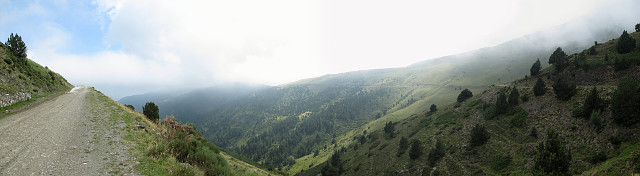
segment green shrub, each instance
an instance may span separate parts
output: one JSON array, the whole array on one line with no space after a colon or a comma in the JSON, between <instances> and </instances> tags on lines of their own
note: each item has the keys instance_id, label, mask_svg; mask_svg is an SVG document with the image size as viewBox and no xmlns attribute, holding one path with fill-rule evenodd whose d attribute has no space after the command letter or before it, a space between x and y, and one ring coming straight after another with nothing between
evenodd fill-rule
<instances>
[{"instance_id":1,"label":"green shrub","mask_svg":"<svg viewBox=\"0 0 640 176\"><path fill-rule=\"evenodd\" d=\"M400 140L399 143L399 148L397 152L397 156L399 157L403 154L404 154L407 149L408 149L409 145L408 139L407 138L403 136Z\"/></svg>"},{"instance_id":2,"label":"green shrub","mask_svg":"<svg viewBox=\"0 0 640 176\"><path fill-rule=\"evenodd\" d=\"M508 101L509 106L516 106L520 103L519 102L520 95L515 85L514 86L511 91L509 96Z\"/></svg>"},{"instance_id":3,"label":"green shrub","mask_svg":"<svg viewBox=\"0 0 640 176\"><path fill-rule=\"evenodd\" d=\"M6 64L11 65L13 63L11 59L9 58L5 58L3 59Z\"/></svg>"},{"instance_id":4,"label":"green shrub","mask_svg":"<svg viewBox=\"0 0 640 176\"><path fill-rule=\"evenodd\" d=\"M636 40L629 36L629 35L625 29L622 34L619 38L616 44L616 51L621 54L629 53L630 52L636 48Z\"/></svg>"},{"instance_id":5,"label":"green shrub","mask_svg":"<svg viewBox=\"0 0 640 176\"><path fill-rule=\"evenodd\" d=\"M439 140L438 141L437 139L436 144L429 153L427 157L429 166L433 167L445 154L445 147L443 143Z\"/></svg>"},{"instance_id":6,"label":"green shrub","mask_svg":"<svg viewBox=\"0 0 640 176\"><path fill-rule=\"evenodd\" d=\"M536 128L534 127L532 127L529 135L530 136L534 138L537 138L538 136L538 132Z\"/></svg>"},{"instance_id":7,"label":"green shrub","mask_svg":"<svg viewBox=\"0 0 640 176\"><path fill-rule=\"evenodd\" d=\"M531 96L527 93L525 93L521 98L523 102L527 102L529 100L529 96Z\"/></svg>"},{"instance_id":8,"label":"green shrub","mask_svg":"<svg viewBox=\"0 0 640 176\"><path fill-rule=\"evenodd\" d=\"M177 168L171 172L171 176L192 176L196 175L195 171L191 168L185 165L179 164Z\"/></svg>"},{"instance_id":9,"label":"green shrub","mask_svg":"<svg viewBox=\"0 0 640 176\"><path fill-rule=\"evenodd\" d=\"M590 115L590 119L591 123L595 126L597 132L599 133L604 126L605 125L604 120L601 114L601 111L599 110L594 110Z\"/></svg>"},{"instance_id":10,"label":"green shrub","mask_svg":"<svg viewBox=\"0 0 640 176\"><path fill-rule=\"evenodd\" d=\"M413 160L417 159L422 155L423 151L422 152L423 148L421 145L421 144L420 140L416 139L413 139L411 142L411 148L409 150L409 157Z\"/></svg>"},{"instance_id":11,"label":"green shrub","mask_svg":"<svg viewBox=\"0 0 640 176\"><path fill-rule=\"evenodd\" d=\"M623 57L616 57L614 61L614 70L617 71L625 70L630 67L633 63L631 58Z\"/></svg>"},{"instance_id":12,"label":"green shrub","mask_svg":"<svg viewBox=\"0 0 640 176\"><path fill-rule=\"evenodd\" d=\"M598 110L602 110L605 108L603 100L601 99L596 88L597 87L593 87L590 92L587 96L584 101L584 111L585 109L584 115L588 117L589 116L590 116L592 111Z\"/></svg>"},{"instance_id":13,"label":"green shrub","mask_svg":"<svg viewBox=\"0 0 640 176\"><path fill-rule=\"evenodd\" d=\"M538 79L535 85L534 86L533 91L535 96L541 96L545 94L546 92L546 86L542 78L538 78Z\"/></svg>"},{"instance_id":14,"label":"green shrub","mask_svg":"<svg viewBox=\"0 0 640 176\"><path fill-rule=\"evenodd\" d=\"M437 111L437 106L434 104L433 103L430 107L430 112L432 112L432 113Z\"/></svg>"},{"instance_id":15,"label":"green shrub","mask_svg":"<svg viewBox=\"0 0 640 176\"><path fill-rule=\"evenodd\" d=\"M158 143L158 144L147 150L147 151L146 155L155 158L162 158L164 154L165 151L167 150L165 144L163 143Z\"/></svg>"},{"instance_id":16,"label":"green shrub","mask_svg":"<svg viewBox=\"0 0 640 176\"><path fill-rule=\"evenodd\" d=\"M590 159L590 163L594 165L607 160L608 158L605 152L603 151L599 151L592 155Z\"/></svg>"},{"instance_id":17,"label":"green shrub","mask_svg":"<svg viewBox=\"0 0 640 176\"><path fill-rule=\"evenodd\" d=\"M534 170L539 173L545 175L569 175L568 171L571 163L572 157L569 150L567 148L563 139L560 138L558 133L552 130L547 132L547 136L545 140L539 143L537 147L537 153L534 159L535 163L534 166Z\"/></svg>"},{"instance_id":18,"label":"green shrub","mask_svg":"<svg viewBox=\"0 0 640 176\"><path fill-rule=\"evenodd\" d=\"M470 147L474 147L479 146L484 144L489 140L490 136L487 130L486 130L484 126L477 124L472 129L471 133L470 142Z\"/></svg>"},{"instance_id":19,"label":"green shrub","mask_svg":"<svg viewBox=\"0 0 640 176\"><path fill-rule=\"evenodd\" d=\"M135 107L132 105L124 105L127 107L131 109L131 110L135 110Z\"/></svg>"},{"instance_id":20,"label":"green shrub","mask_svg":"<svg viewBox=\"0 0 640 176\"><path fill-rule=\"evenodd\" d=\"M203 146L199 147L192 157L193 158L190 163L194 164L198 166L204 170L207 176L224 175L229 175L231 172L228 165L227 161L220 155L215 153L208 148Z\"/></svg>"},{"instance_id":21,"label":"green shrub","mask_svg":"<svg viewBox=\"0 0 640 176\"><path fill-rule=\"evenodd\" d=\"M527 113L526 111L520 111L514 115L510 120L510 125L513 127L522 127L524 124L526 119Z\"/></svg>"},{"instance_id":22,"label":"green shrub","mask_svg":"<svg viewBox=\"0 0 640 176\"><path fill-rule=\"evenodd\" d=\"M638 82L634 79L627 76L619 80L617 88L613 93L612 98L611 105L611 109L614 121L619 124L626 125L628 126L637 123L640 119L640 100L640 91Z\"/></svg>"},{"instance_id":23,"label":"green shrub","mask_svg":"<svg viewBox=\"0 0 640 176\"><path fill-rule=\"evenodd\" d=\"M457 98L457 100L458 102L462 102L472 97L473 97L473 95L471 91L467 89L465 89L462 91L461 92Z\"/></svg>"},{"instance_id":24,"label":"green shrub","mask_svg":"<svg viewBox=\"0 0 640 176\"><path fill-rule=\"evenodd\" d=\"M556 96L559 100L566 101L570 99L576 92L576 85L572 83L568 83L568 82L564 80L565 79L561 77L557 79L556 79L553 85L553 89L556 95Z\"/></svg>"},{"instance_id":25,"label":"green shrub","mask_svg":"<svg viewBox=\"0 0 640 176\"><path fill-rule=\"evenodd\" d=\"M571 113L574 118L584 117L584 110L583 106L576 106L578 107L574 107Z\"/></svg>"},{"instance_id":26,"label":"green shrub","mask_svg":"<svg viewBox=\"0 0 640 176\"><path fill-rule=\"evenodd\" d=\"M497 171L501 171L506 168L510 165L512 161L512 157L508 154L497 154L499 155L495 155L491 158L491 162L490 165L493 170Z\"/></svg>"},{"instance_id":27,"label":"green shrub","mask_svg":"<svg viewBox=\"0 0 640 176\"><path fill-rule=\"evenodd\" d=\"M156 103L151 102L147 102L143 108L143 114L149 119L155 122L159 120L159 110L157 105L154 104Z\"/></svg>"}]
</instances>

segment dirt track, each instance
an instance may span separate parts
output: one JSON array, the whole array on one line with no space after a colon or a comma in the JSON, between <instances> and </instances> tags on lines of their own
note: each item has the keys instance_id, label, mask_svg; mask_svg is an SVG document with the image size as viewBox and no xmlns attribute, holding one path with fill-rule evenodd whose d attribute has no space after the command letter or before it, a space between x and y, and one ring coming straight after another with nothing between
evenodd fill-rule
<instances>
[{"instance_id":1,"label":"dirt track","mask_svg":"<svg viewBox=\"0 0 640 176\"><path fill-rule=\"evenodd\" d=\"M90 91L88 87L81 87L76 90L59 96L30 109L4 118L0 120L0 175L130 175L134 175L131 167L135 164L128 154L125 145L121 143L122 135L103 118L110 115L96 109L91 100L96 98Z\"/></svg>"}]
</instances>

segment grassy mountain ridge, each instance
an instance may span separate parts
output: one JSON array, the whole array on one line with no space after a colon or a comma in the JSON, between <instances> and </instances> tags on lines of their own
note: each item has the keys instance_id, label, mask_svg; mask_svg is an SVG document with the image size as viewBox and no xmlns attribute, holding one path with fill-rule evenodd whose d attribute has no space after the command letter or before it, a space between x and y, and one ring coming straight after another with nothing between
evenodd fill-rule
<instances>
[{"instance_id":1,"label":"grassy mountain ridge","mask_svg":"<svg viewBox=\"0 0 640 176\"><path fill-rule=\"evenodd\" d=\"M582 105L592 87L596 87L605 104L610 104L612 95L620 78L630 76L637 80L640 79L639 71L640 49L626 54L615 53L615 44L618 39L614 39L594 47L597 54L590 55L588 49L570 56L570 66L560 73L554 73L555 66L549 67L536 77L527 77L516 80L507 87L502 85L492 86L483 91L474 91L474 97L461 103L453 103L439 107L437 112L424 111L395 122L393 134L397 137L390 138L388 133L381 129L364 132L360 129L353 138L345 138L350 141L343 149L336 147L330 149L339 152L344 175L474 175L478 174L491 175L502 175L509 174L522 175L539 174L533 170L535 163L534 156L538 153L536 146L546 139L545 132L554 130L560 134L572 156L567 174L602 175L627 175L640 172L640 143L638 136L640 124L627 126L615 123L608 107L602 113L604 127L600 130L588 119L572 117L572 111ZM494 115L497 93L515 85L522 96L528 94L528 100L521 103L505 115ZM555 78L564 77L577 85L577 92L569 101L559 100L554 96L553 85ZM473 127L479 124L484 126L489 135L489 140L484 144L474 147L469 147ZM411 159L409 149L399 156L401 138L419 141L422 153L417 159ZM533 96L532 90L538 78L543 79L546 84L546 94L542 96ZM438 140L444 145L442 157L433 161L429 156L435 147ZM618 70L616 64L622 59L630 59L629 68ZM321 165L303 173L303 175L313 174L320 171ZM636 41L640 41L640 32L630 34ZM379 164L382 160L387 164Z\"/></svg>"},{"instance_id":2,"label":"grassy mountain ridge","mask_svg":"<svg viewBox=\"0 0 640 176\"><path fill-rule=\"evenodd\" d=\"M398 121L425 110L432 104L442 105L454 101L460 90L467 88L476 93L493 85L507 84L528 74L529 67L538 57L546 65L546 60L555 46L563 46L567 52L576 52L592 44L594 40L603 41L618 35L612 32L611 27L601 27L596 24L589 24L594 35L588 37L571 35L576 31L576 25L567 25L547 31L530 35L495 46L461 54L424 61L407 67L361 71L321 76L254 92L189 118L207 139L224 148L232 150L274 169L283 169L292 174L304 169L308 169L325 161L333 150L351 144L350 140L365 130L373 131L382 128L385 122ZM337 144L332 144L335 139ZM319 157L314 157L317 152Z\"/></svg>"},{"instance_id":3,"label":"grassy mountain ridge","mask_svg":"<svg viewBox=\"0 0 640 176\"><path fill-rule=\"evenodd\" d=\"M12 54L6 45L0 45L0 96L2 99L2 103L0 106L0 111L13 113L15 107L20 107L24 104L35 101L36 99L56 93L67 91L73 87L66 79L59 74L54 72L47 67L44 67L33 61L25 57L17 57ZM1 115L7 115L6 112Z\"/></svg>"},{"instance_id":4,"label":"grassy mountain ridge","mask_svg":"<svg viewBox=\"0 0 640 176\"><path fill-rule=\"evenodd\" d=\"M0 91L7 94L19 92L28 93L38 95L69 88L71 87L64 77L48 69L48 67L44 67L27 58L22 58L12 55L7 48L0 46L0 65L2 76L0 79L1 84Z\"/></svg>"}]
</instances>

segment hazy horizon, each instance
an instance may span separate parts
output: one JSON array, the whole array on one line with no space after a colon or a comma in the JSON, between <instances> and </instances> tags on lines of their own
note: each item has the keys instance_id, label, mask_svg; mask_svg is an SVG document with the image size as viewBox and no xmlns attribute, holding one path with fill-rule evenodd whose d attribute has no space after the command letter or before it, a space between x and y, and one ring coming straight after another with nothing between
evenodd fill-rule
<instances>
[{"instance_id":1,"label":"hazy horizon","mask_svg":"<svg viewBox=\"0 0 640 176\"><path fill-rule=\"evenodd\" d=\"M496 0L479 2L463 0L442 2L432 1L405 1L401 2L369 1L240 1L225 2L217 1L151 1L97 0L89 2L63 1L20 1L0 0L0 9L8 15L0 16L0 35L20 34L27 45L29 58L61 74L73 84L95 86L116 100L128 95L173 89L207 87L226 82L246 82L269 85L279 85L324 75L363 70L402 67L429 59L466 52L495 45L562 25L586 17L597 17L602 25L621 25L630 30L637 21L639 3L632 0L606 1L602 0L540 1L521 1ZM575 34L592 35L589 28Z\"/></svg>"}]
</instances>

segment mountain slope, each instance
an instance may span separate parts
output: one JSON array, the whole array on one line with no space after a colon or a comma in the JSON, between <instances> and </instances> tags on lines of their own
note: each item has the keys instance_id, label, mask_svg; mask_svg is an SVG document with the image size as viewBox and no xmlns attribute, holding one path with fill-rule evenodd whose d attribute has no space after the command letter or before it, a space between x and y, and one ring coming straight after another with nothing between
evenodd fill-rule
<instances>
[{"instance_id":1,"label":"mountain slope","mask_svg":"<svg viewBox=\"0 0 640 176\"><path fill-rule=\"evenodd\" d=\"M231 101L255 91L267 88L269 86L240 83L228 83L206 88L198 89L187 91L179 91L157 92L128 96L121 99L117 102L134 106L135 110L142 112L142 107L148 102L154 102L159 108L160 117L172 115L184 122L198 122L197 118L204 114L221 107Z\"/></svg>"},{"instance_id":2,"label":"mountain slope","mask_svg":"<svg viewBox=\"0 0 640 176\"><path fill-rule=\"evenodd\" d=\"M4 107L23 101L31 100L36 98L41 97L57 92L65 91L71 89L72 85L68 83L64 77L52 71L48 67L44 67L24 57L18 57L13 55L6 46L0 44L0 108Z\"/></svg>"},{"instance_id":3,"label":"mountain slope","mask_svg":"<svg viewBox=\"0 0 640 176\"><path fill-rule=\"evenodd\" d=\"M440 105L452 102L461 90L467 88L475 92L485 89L492 85L506 84L526 75L530 66L537 58L541 58L544 66L552 50L558 46L563 46L566 52L575 52L592 44L594 40L603 41L616 36L618 27L605 27L590 23L585 23L593 33L588 37L573 35L578 28L586 28L581 24L570 23L553 29L534 34L499 45L457 55L428 60L407 67L386 69L360 71L323 76L254 92L229 102L219 107L202 110L192 116L179 118L191 119L184 122L193 122L206 138L218 145L239 153L274 169L278 168L287 170L292 173L317 165L325 161L330 154L327 150L334 140L341 145L361 131L381 129L385 122L401 120L426 109L432 104ZM321 158L312 157L317 150ZM559 36L564 40L555 40Z\"/></svg>"},{"instance_id":4,"label":"mountain slope","mask_svg":"<svg viewBox=\"0 0 640 176\"><path fill-rule=\"evenodd\" d=\"M636 80L640 80L640 49L626 54L618 54L615 49L618 38L594 47L597 54L589 55L587 50L569 56L570 64L563 72L555 73L555 66L549 67L536 77L527 77L517 80L507 87L498 85L483 91L474 91L474 97L461 103L454 103L439 107L436 113L425 111L394 122L392 133L379 130L359 131L354 138L346 138L350 141L344 148L333 146L328 148L340 154L339 164L345 169L340 174L349 175L381 175L385 174L400 175L473 175L477 174L500 175L509 174L520 175L541 173L533 170L536 163L535 156L540 153L537 146L548 138L546 134L550 131L556 131L572 156L567 174L602 175L627 175L640 172L640 143L638 135L640 124L625 125L614 122L610 108L605 108L601 115L605 125L599 131L591 120L572 116L572 112L583 104L592 87L596 87L600 96L608 106L611 102L611 97L622 77L629 76ZM495 115L495 105L499 91L510 92L512 86L516 86L521 95L529 95L528 100L521 103L502 115ZM576 94L567 101L557 100L553 90L554 79L562 77L578 85ZM484 126L489 137L486 143L471 148L472 129L477 125ZM405 153L399 154L401 138L411 141L416 140L422 154L415 160L410 157L413 146L404 149ZM542 96L533 96L532 88L539 77L546 83L547 93ZM441 157L435 151L437 140L443 144ZM320 172L322 165L311 169L315 172L303 172L302 176ZM627 60L628 68L622 70L617 67L623 60ZM640 41L640 32L630 34L636 41ZM387 164L379 164L382 160Z\"/></svg>"}]
</instances>

